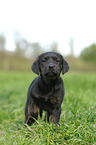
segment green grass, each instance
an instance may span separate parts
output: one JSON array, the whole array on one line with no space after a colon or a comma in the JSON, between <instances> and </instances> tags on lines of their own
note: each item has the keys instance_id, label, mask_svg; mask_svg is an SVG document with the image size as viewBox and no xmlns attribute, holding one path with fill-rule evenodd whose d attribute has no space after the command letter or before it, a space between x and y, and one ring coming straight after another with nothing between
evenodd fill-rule
<instances>
[{"instance_id":1,"label":"green grass","mask_svg":"<svg viewBox=\"0 0 96 145\"><path fill-rule=\"evenodd\" d=\"M59 125L49 124L40 119L30 127L24 128L24 110L26 99L27 90L31 82L35 77L36 76L32 73L10 72L0 72L0 144L9 145L40 145L38 144L45 145L61 145L65 144L76 145L82 144L87 145L91 145L96 144L96 73L68 73L62 77L64 81L66 94L65 92L65 98L62 105L62 112L60 121Z\"/></svg>"}]
</instances>

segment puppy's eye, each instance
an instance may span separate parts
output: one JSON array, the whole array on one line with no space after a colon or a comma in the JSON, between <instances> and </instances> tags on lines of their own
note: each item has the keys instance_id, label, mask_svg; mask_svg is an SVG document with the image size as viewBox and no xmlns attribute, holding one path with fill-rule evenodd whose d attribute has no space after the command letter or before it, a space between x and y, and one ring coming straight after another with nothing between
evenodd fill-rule
<instances>
[{"instance_id":1,"label":"puppy's eye","mask_svg":"<svg viewBox=\"0 0 96 145\"><path fill-rule=\"evenodd\" d=\"M47 59L42 59L42 62L45 62L46 60Z\"/></svg>"},{"instance_id":2,"label":"puppy's eye","mask_svg":"<svg viewBox=\"0 0 96 145\"><path fill-rule=\"evenodd\" d=\"M60 58L58 58L54 56L53 59L54 60L57 62L61 61L58 59Z\"/></svg>"},{"instance_id":3,"label":"puppy's eye","mask_svg":"<svg viewBox=\"0 0 96 145\"><path fill-rule=\"evenodd\" d=\"M59 58L54 59L57 61L55 62L59 62L60 61Z\"/></svg>"},{"instance_id":4,"label":"puppy's eye","mask_svg":"<svg viewBox=\"0 0 96 145\"><path fill-rule=\"evenodd\" d=\"M59 62L61 60L57 59L56 58L56 62Z\"/></svg>"},{"instance_id":5,"label":"puppy's eye","mask_svg":"<svg viewBox=\"0 0 96 145\"><path fill-rule=\"evenodd\" d=\"M46 57L42 59L42 62L46 62L47 61L49 57Z\"/></svg>"}]
</instances>

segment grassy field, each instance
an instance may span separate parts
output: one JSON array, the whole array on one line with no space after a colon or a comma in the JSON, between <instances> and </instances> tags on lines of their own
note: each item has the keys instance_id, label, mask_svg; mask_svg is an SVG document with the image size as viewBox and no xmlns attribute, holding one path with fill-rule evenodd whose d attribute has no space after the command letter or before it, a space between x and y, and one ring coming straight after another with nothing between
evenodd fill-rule
<instances>
[{"instance_id":1,"label":"grassy field","mask_svg":"<svg viewBox=\"0 0 96 145\"><path fill-rule=\"evenodd\" d=\"M39 120L30 127L24 128L24 111L28 86L35 77L36 76L32 73L28 72L30 73L24 72L26 73L16 72L0 72L0 144L9 145L52 145L65 145L63 144L77 145L81 144L88 145L96 145L96 73L68 73L64 76L62 76L62 77L64 81L66 94L65 93L65 98L62 105L62 113L59 125L50 124L46 123L39 119Z\"/></svg>"}]
</instances>

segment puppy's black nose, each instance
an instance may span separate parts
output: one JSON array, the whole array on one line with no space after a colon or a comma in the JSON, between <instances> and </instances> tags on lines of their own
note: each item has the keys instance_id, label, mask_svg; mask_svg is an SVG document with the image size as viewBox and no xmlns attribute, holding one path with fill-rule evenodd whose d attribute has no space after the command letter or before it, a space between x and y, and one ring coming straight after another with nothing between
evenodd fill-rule
<instances>
[{"instance_id":1,"label":"puppy's black nose","mask_svg":"<svg viewBox=\"0 0 96 145\"><path fill-rule=\"evenodd\" d=\"M51 69L54 68L55 65L54 64L50 64L47 66Z\"/></svg>"}]
</instances>

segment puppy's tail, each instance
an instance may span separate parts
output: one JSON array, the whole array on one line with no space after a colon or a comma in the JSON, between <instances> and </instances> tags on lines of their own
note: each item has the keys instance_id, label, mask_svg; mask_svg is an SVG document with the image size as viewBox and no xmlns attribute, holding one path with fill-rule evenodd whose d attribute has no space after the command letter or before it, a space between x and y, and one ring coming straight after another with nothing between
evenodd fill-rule
<instances>
[{"instance_id":1,"label":"puppy's tail","mask_svg":"<svg viewBox=\"0 0 96 145\"><path fill-rule=\"evenodd\" d=\"M42 118L43 110L39 109L39 113L41 118Z\"/></svg>"}]
</instances>

